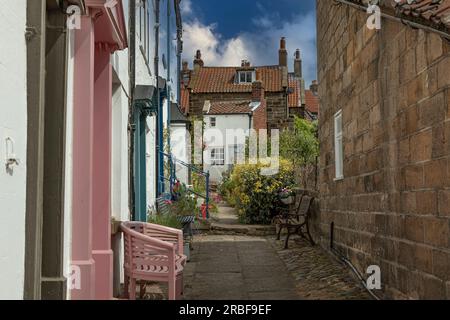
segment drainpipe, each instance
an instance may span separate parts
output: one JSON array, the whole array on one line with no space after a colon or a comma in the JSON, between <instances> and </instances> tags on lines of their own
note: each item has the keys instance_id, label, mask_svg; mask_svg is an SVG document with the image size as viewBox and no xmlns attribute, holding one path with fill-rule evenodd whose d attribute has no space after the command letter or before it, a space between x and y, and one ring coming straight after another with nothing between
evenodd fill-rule
<instances>
[{"instance_id":1,"label":"drainpipe","mask_svg":"<svg viewBox=\"0 0 450 320\"><path fill-rule=\"evenodd\" d=\"M135 65L136 49L136 0L130 0L129 5L129 14L130 12L129 23L130 40L129 49L130 54L129 57L129 85L130 89L129 108L128 130L129 138L129 201L129 205L131 216L131 220L135 220L136 215L135 204L135 178L134 173L135 169L134 162L134 149L135 129L133 104L135 89L135 81L136 69Z\"/></svg>"},{"instance_id":2,"label":"drainpipe","mask_svg":"<svg viewBox=\"0 0 450 320\"><path fill-rule=\"evenodd\" d=\"M168 153L171 154L170 135L171 112L171 55L171 30L170 26L171 10L170 0L167 0L167 83L167 139Z\"/></svg>"},{"instance_id":3,"label":"drainpipe","mask_svg":"<svg viewBox=\"0 0 450 320\"><path fill-rule=\"evenodd\" d=\"M160 142L159 144L161 134L160 129L160 122L159 120L162 115L161 112L162 108L160 99L159 82L159 41L160 19L160 0L155 0L155 53L154 64L156 83L156 99L157 107L156 134L155 153L157 161L156 162L156 178L157 196L161 195L160 194L160 177L159 173L160 167L160 153L159 155L160 147Z\"/></svg>"},{"instance_id":4,"label":"drainpipe","mask_svg":"<svg viewBox=\"0 0 450 320\"><path fill-rule=\"evenodd\" d=\"M180 9L180 1L182 0L174 0L175 10L176 19L177 31L177 98L178 106L181 106L181 62L182 64L181 57L183 49L182 34L183 34L182 25L182 19Z\"/></svg>"}]
</instances>

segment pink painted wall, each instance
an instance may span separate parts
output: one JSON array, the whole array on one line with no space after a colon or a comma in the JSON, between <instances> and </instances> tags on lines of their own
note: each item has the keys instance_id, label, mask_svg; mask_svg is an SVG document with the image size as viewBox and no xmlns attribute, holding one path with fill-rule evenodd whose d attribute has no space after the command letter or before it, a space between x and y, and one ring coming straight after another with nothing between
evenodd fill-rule
<instances>
[{"instance_id":1,"label":"pink painted wall","mask_svg":"<svg viewBox=\"0 0 450 320\"><path fill-rule=\"evenodd\" d=\"M116 14L108 17L104 5L106 1L85 1L89 8L90 16L81 17L81 29L76 31L75 48L74 95L73 176L72 245L72 266L79 267L81 287L71 289L71 299L88 300L92 299L107 300L113 297L113 253L111 249L111 196L112 112L112 67L110 61L112 51L126 47L126 33L121 0L110 10L115 10ZM111 19L120 19L112 23Z\"/></svg>"},{"instance_id":2,"label":"pink painted wall","mask_svg":"<svg viewBox=\"0 0 450 320\"><path fill-rule=\"evenodd\" d=\"M111 210L111 159L112 121L112 67L110 63L110 58L111 54L108 46L97 45L95 52L94 121L94 157L93 164L94 168L93 175L93 218L92 222L93 228L93 256L95 261L96 275L95 283L96 293L96 299L108 299L112 298L113 292L113 253L111 249L111 232L110 228Z\"/></svg>"},{"instance_id":3,"label":"pink painted wall","mask_svg":"<svg viewBox=\"0 0 450 320\"><path fill-rule=\"evenodd\" d=\"M73 155L73 199L72 222L72 265L80 267L80 288L72 288L71 293L72 299L94 299L95 293L93 284L95 277L94 261L92 257L92 216L93 164L93 148L94 100L94 26L90 16L81 18L81 29L76 31L75 46L74 93L74 124Z\"/></svg>"}]
</instances>

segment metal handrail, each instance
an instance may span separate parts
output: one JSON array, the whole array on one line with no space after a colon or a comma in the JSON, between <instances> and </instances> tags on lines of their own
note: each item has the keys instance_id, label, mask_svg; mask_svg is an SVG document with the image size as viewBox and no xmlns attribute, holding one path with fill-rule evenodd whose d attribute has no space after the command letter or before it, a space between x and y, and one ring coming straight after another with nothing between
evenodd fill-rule
<instances>
[{"instance_id":1,"label":"metal handrail","mask_svg":"<svg viewBox=\"0 0 450 320\"><path fill-rule=\"evenodd\" d=\"M170 189L171 195L173 191L174 183L177 179L176 174L176 168L175 164L177 163L191 170L204 177L205 177L205 185L206 193L207 194L203 195L195 191L190 188L186 188L188 192L197 196L205 200L206 212L206 217L208 220L210 216L209 214L210 192L209 188L210 186L210 172L205 172L192 165L178 159L171 154L169 154L160 151L160 153L163 157L168 158L169 162L169 167L170 175L168 178L164 176L159 175L159 181L166 181L170 182Z\"/></svg>"}]
</instances>

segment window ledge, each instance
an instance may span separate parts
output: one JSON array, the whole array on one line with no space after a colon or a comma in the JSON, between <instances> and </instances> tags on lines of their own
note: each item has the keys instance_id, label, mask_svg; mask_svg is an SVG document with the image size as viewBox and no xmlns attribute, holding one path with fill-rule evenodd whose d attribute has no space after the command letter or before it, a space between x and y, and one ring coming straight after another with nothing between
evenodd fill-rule
<instances>
[{"instance_id":1,"label":"window ledge","mask_svg":"<svg viewBox=\"0 0 450 320\"><path fill-rule=\"evenodd\" d=\"M343 175L342 177L337 177L333 180L336 182L343 181L344 179Z\"/></svg>"}]
</instances>

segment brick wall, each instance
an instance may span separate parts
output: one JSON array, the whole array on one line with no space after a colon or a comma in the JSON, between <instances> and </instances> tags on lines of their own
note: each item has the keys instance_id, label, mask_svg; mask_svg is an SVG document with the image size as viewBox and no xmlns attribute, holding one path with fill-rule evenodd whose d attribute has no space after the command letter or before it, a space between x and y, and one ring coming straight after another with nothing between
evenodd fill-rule
<instances>
[{"instance_id":1,"label":"brick wall","mask_svg":"<svg viewBox=\"0 0 450 320\"><path fill-rule=\"evenodd\" d=\"M267 129L267 110L266 101L264 100L259 108L254 111L253 116L253 128L258 131L259 130Z\"/></svg>"},{"instance_id":2,"label":"brick wall","mask_svg":"<svg viewBox=\"0 0 450 320\"><path fill-rule=\"evenodd\" d=\"M329 245L331 222L335 225L334 238L335 248L345 254L363 275L369 265L375 264L381 267L383 288L382 295L387 298L431 298L450 299L450 71L450 45L435 34L413 29L396 22L383 19L381 31L371 31L365 26L368 15L344 5L337 6L325 1L317 1L319 81L319 94L321 101L321 114L319 127L321 148L320 165L320 211L314 218L314 233L324 247ZM334 149L334 115L339 109L343 109L344 180L335 182Z\"/></svg>"}]
</instances>

